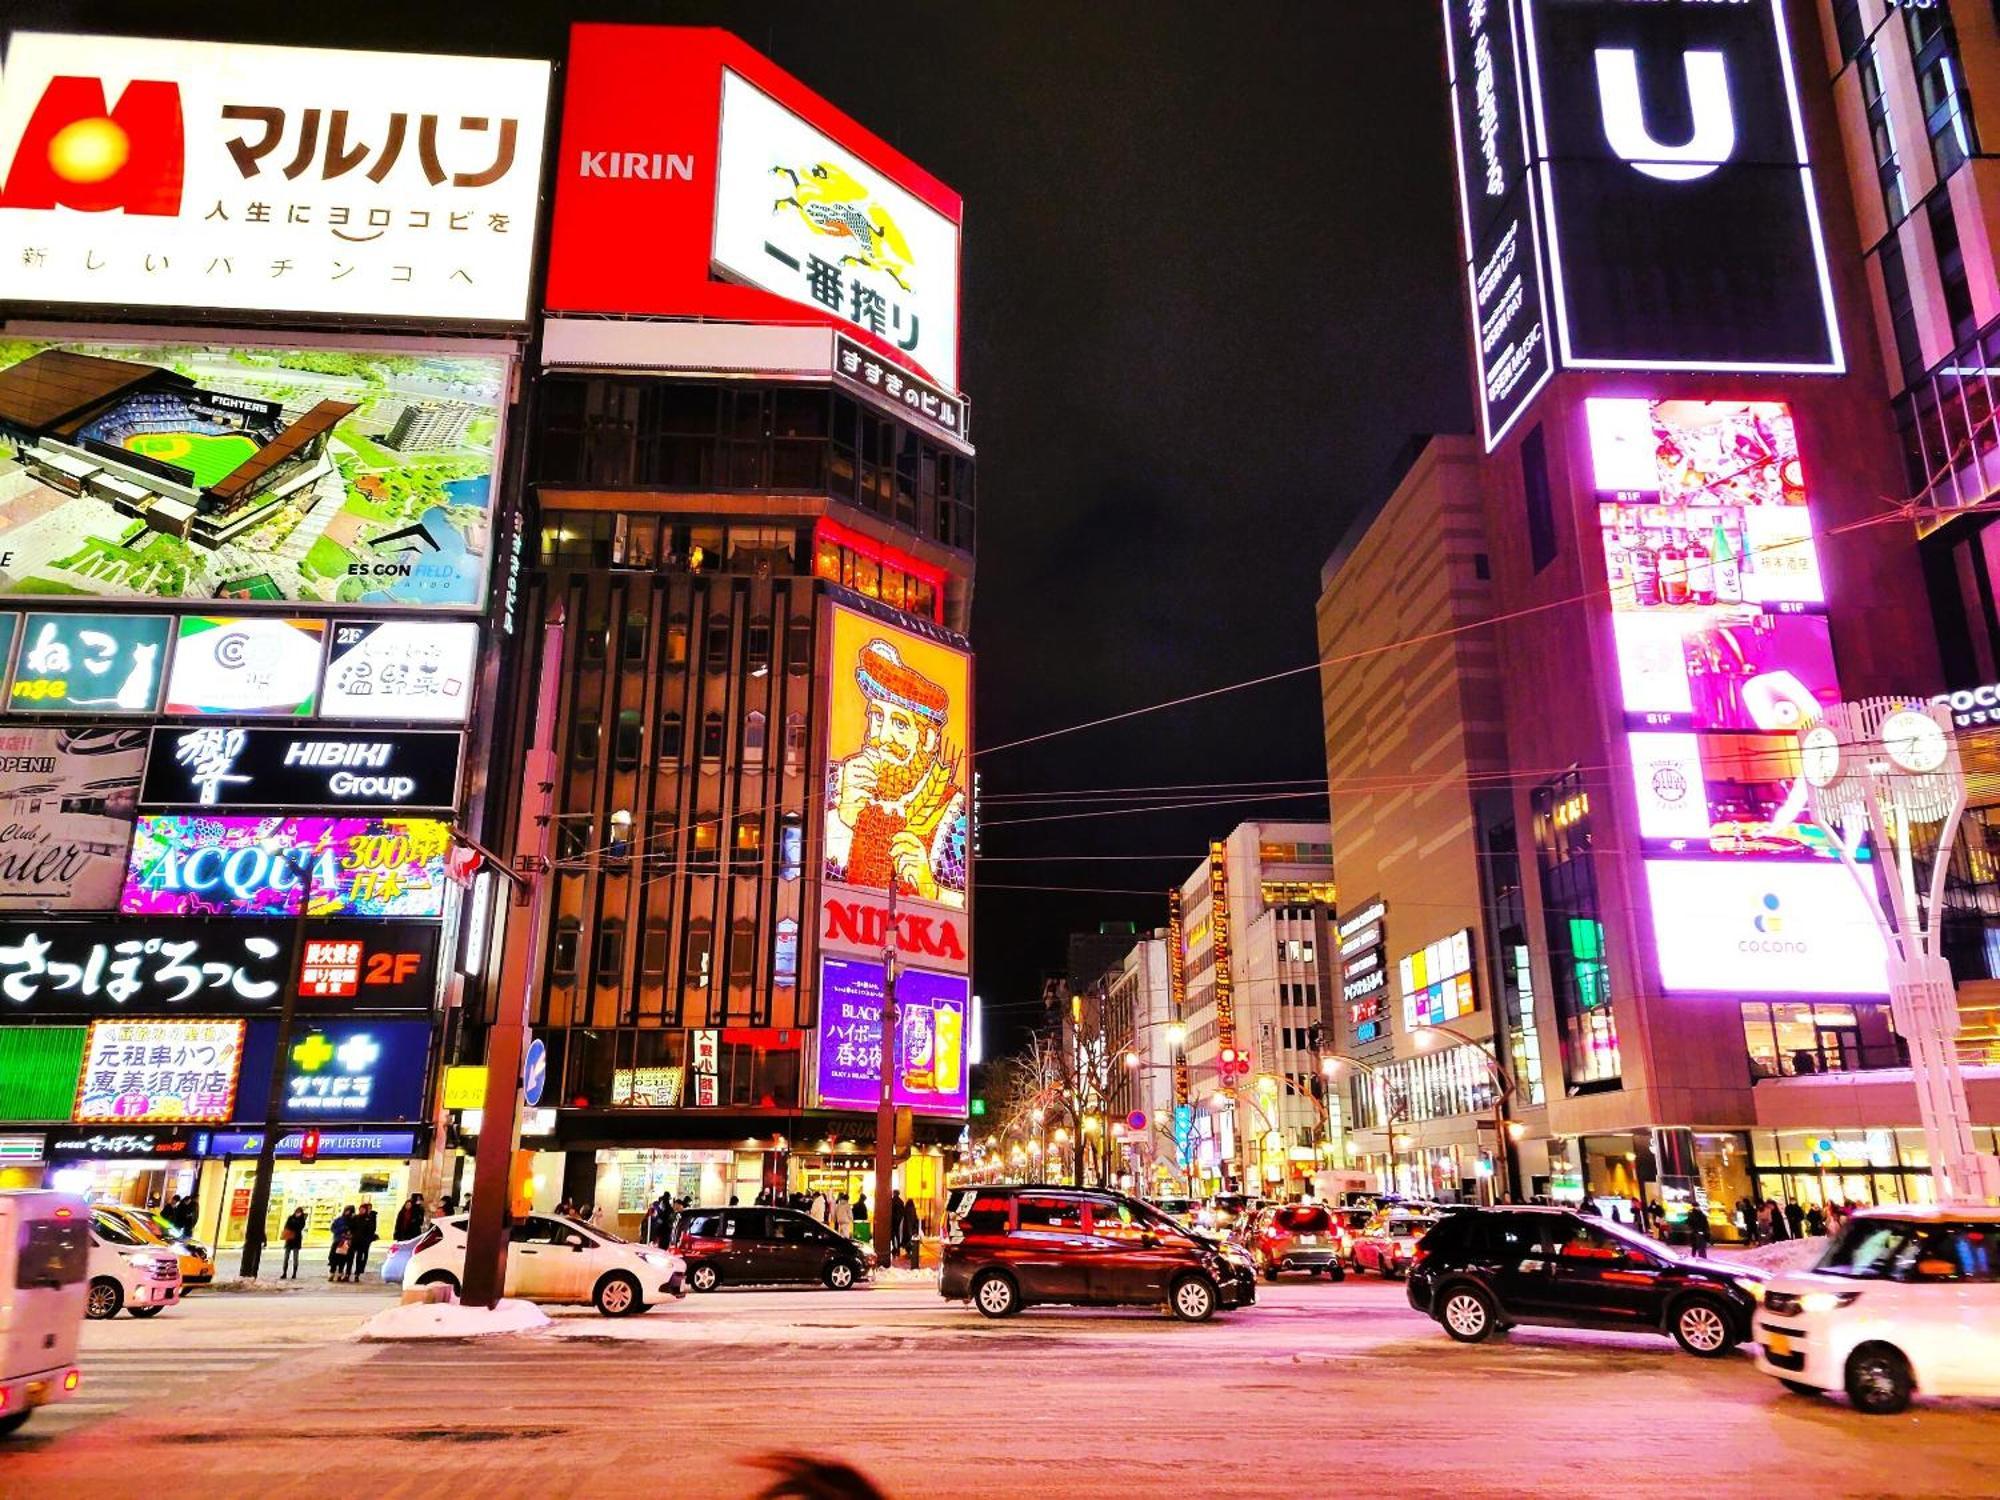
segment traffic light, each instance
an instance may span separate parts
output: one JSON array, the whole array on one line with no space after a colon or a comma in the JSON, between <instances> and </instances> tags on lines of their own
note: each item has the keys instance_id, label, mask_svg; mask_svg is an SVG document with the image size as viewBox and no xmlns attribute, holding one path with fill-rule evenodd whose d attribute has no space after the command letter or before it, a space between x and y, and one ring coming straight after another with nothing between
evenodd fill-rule
<instances>
[{"instance_id":1,"label":"traffic light","mask_svg":"<svg viewBox=\"0 0 2000 1500\"><path fill-rule=\"evenodd\" d=\"M308 1129L302 1133L299 1155L299 1161L303 1164L312 1164L316 1162L320 1144L320 1132L316 1129Z\"/></svg>"},{"instance_id":2,"label":"traffic light","mask_svg":"<svg viewBox=\"0 0 2000 1500\"><path fill-rule=\"evenodd\" d=\"M1218 1074L1225 1083L1245 1075L1250 1071L1251 1061L1248 1053L1234 1048L1226 1047L1219 1050Z\"/></svg>"}]
</instances>

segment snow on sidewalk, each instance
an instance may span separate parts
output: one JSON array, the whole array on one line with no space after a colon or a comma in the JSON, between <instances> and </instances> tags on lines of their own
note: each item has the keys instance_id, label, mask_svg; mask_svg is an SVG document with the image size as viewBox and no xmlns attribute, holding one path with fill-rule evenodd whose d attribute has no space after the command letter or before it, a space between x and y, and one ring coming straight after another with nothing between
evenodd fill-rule
<instances>
[{"instance_id":1,"label":"snow on sidewalk","mask_svg":"<svg viewBox=\"0 0 2000 1500\"><path fill-rule=\"evenodd\" d=\"M425 1302L399 1303L376 1314L364 1323L356 1336L363 1341L478 1337L543 1331L551 1327L551 1319L536 1304L516 1299L502 1299L495 1308L474 1307L455 1302Z\"/></svg>"},{"instance_id":2,"label":"snow on sidewalk","mask_svg":"<svg viewBox=\"0 0 2000 1500\"><path fill-rule=\"evenodd\" d=\"M1781 1273L1806 1270L1814 1266L1826 1251L1828 1239L1823 1236L1791 1240L1776 1241L1745 1250L1722 1248L1710 1253L1714 1259L1749 1265L1771 1273Z\"/></svg>"}]
</instances>

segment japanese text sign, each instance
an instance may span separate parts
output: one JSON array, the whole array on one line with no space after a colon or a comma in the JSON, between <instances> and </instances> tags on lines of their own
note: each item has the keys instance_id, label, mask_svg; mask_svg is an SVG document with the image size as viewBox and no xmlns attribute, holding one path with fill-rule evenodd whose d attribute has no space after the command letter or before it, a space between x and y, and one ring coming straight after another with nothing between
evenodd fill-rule
<instances>
[{"instance_id":1,"label":"japanese text sign","mask_svg":"<svg viewBox=\"0 0 2000 1500\"><path fill-rule=\"evenodd\" d=\"M167 616L58 613L27 614L9 696L10 706L22 712L47 713L143 714L153 711L159 702L171 623Z\"/></svg>"},{"instance_id":2,"label":"japanese text sign","mask_svg":"<svg viewBox=\"0 0 2000 1500\"><path fill-rule=\"evenodd\" d=\"M78 1084L73 1120L85 1123L161 1123L226 1121L232 1115L245 1026L241 1020L162 1021L95 1021L91 1027Z\"/></svg>"},{"instance_id":3,"label":"japanese text sign","mask_svg":"<svg viewBox=\"0 0 2000 1500\"><path fill-rule=\"evenodd\" d=\"M480 626L470 622L424 620L379 623L337 622L333 628L321 710L323 717L368 720L401 720L463 723L468 718Z\"/></svg>"},{"instance_id":4,"label":"japanese text sign","mask_svg":"<svg viewBox=\"0 0 2000 1500\"><path fill-rule=\"evenodd\" d=\"M16 33L7 48L0 116L0 298L37 302L211 308L432 320L518 321L526 318L550 70L542 61L290 48L142 38Z\"/></svg>"},{"instance_id":5,"label":"japanese text sign","mask_svg":"<svg viewBox=\"0 0 2000 1500\"><path fill-rule=\"evenodd\" d=\"M293 1034L283 1066L281 1119L292 1123L323 1120L384 1122L419 1119L423 1116L432 1031L428 1021L328 1020L301 1025ZM276 1022L252 1023L244 1050L245 1077L265 1081L275 1060ZM259 1096L253 1108L238 1109L236 1119L260 1116L265 1102Z\"/></svg>"}]
</instances>

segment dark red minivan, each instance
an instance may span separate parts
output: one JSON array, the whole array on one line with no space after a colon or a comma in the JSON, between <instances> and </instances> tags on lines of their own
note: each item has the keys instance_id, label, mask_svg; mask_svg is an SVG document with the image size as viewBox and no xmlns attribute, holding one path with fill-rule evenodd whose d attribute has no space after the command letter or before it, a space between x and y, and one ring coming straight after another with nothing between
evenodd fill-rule
<instances>
[{"instance_id":1,"label":"dark red minivan","mask_svg":"<svg viewBox=\"0 0 2000 1500\"><path fill-rule=\"evenodd\" d=\"M1183 1321L1204 1321L1216 1310L1243 1307L1256 1301L1256 1269L1244 1250L1182 1226L1151 1205L1117 1192L1064 1187L1012 1185L961 1190L953 1196L942 1256L940 1291L944 1298L972 1302L986 1317L1001 1318L1034 1304L1164 1306Z\"/></svg>"}]
</instances>

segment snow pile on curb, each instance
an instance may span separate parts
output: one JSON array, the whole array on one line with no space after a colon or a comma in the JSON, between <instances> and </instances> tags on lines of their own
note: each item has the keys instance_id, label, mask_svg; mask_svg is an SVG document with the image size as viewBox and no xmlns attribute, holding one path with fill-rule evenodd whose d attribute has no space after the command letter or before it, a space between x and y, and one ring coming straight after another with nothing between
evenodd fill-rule
<instances>
[{"instance_id":1,"label":"snow pile on curb","mask_svg":"<svg viewBox=\"0 0 2000 1500\"><path fill-rule=\"evenodd\" d=\"M1778 1241L1741 1251L1727 1250L1715 1255L1719 1259L1726 1257L1730 1262L1746 1264L1768 1272L1778 1273L1807 1270L1817 1263L1827 1248L1828 1240L1822 1236L1793 1240Z\"/></svg>"},{"instance_id":2,"label":"snow pile on curb","mask_svg":"<svg viewBox=\"0 0 2000 1500\"><path fill-rule=\"evenodd\" d=\"M938 1271L932 1268L916 1269L897 1267L878 1267L872 1273L870 1279L872 1284L880 1286L923 1286L934 1285L938 1279Z\"/></svg>"},{"instance_id":3,"label":"snow pile on curb","mask_svg":"<svg viewBox=\"0 0 2000 1500\"><path fill-rule=\"evenodd\" d=\"M394 1305L372 1316L360 1329L356 1337L365 1341L441 1338L464 1338L538 1331L548 1328L552 1320L537 1306L519 1299L502 1299L495 1308L470 1307L456 1302L420 1302Z\"/></svg>"}]
</instances>

